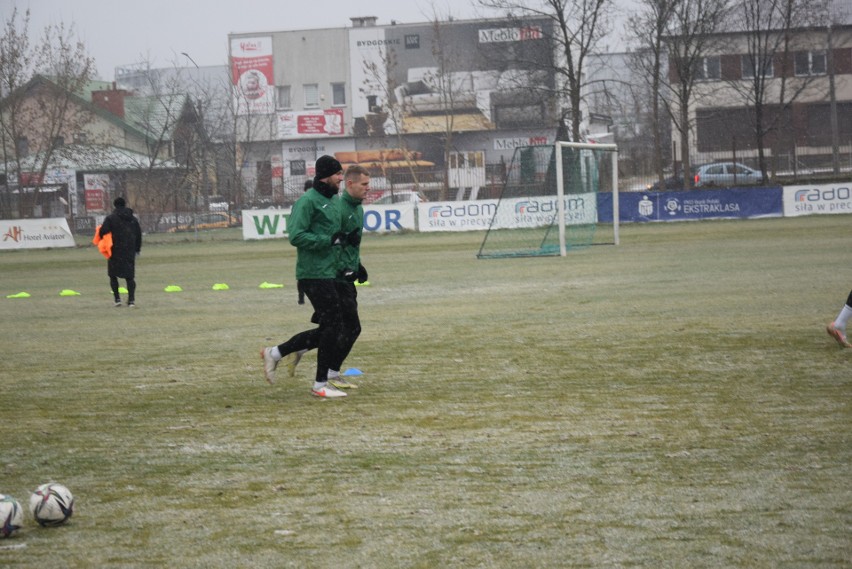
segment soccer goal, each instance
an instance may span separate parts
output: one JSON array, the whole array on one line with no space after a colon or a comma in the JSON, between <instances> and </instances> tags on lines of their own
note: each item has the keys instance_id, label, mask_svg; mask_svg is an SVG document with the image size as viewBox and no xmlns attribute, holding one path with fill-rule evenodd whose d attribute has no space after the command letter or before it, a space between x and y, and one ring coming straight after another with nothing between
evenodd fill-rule
<instances>
[{"instance_id":1,"label":"soccer goal","mask_svg":"<svg viewBox=\"0 0 852 569\"><path fill-rule=\"evenodd\" d=\"M492 258L566 255L569 249L603 243L618 244L618 199L617 146L613 144L598 144L558 142L551 146L533 146L516 148L509 167L507 177L477 258ZM612 241L607 235L597 237L599 193L612 191Z\"/></svg>"}]
</instances>

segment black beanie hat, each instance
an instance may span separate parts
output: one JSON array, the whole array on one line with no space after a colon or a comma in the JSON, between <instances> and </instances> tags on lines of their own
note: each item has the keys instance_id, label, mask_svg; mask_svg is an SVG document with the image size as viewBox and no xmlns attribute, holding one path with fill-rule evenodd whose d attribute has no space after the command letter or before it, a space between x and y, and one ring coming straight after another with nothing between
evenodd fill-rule
<instances>
[{"instance_id":1,"label":"black beanie hat","mask_svg":"<svg viewBox=\"0 0 852 569\"><path fill-rule=\"evenodd\" d=\"M316 161L315 170L315 177L318 181L324 179L336 174L342 170L342 166L340 162L331 156L323 155Z\"/></svg>"},{"instance_id":2,"label":"black beanie hat","mask_svg":"<svg viewBox=\"0 0 852 569\"><path fill-rule=\"evenodd\" d=\"M116 197L113 203L114 207L118 208L125 207L126 203L125 199L121 197Z\"/></svg>"}]
</instances>

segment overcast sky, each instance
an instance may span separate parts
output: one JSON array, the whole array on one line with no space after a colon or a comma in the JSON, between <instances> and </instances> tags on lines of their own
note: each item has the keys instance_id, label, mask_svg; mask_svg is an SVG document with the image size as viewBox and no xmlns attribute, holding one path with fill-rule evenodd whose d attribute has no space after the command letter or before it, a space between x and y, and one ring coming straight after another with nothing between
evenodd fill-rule
<instances>
[{"instance_id":1,"label":"overcast sky","mask_svg":"<svg viewBox=\"0 0 852 569\"><path fill-rule=\"evenodd\" d=\"M187 66L187 59L180 54L186 51L199 66L226 64L228 51L227 35L232 32L261 32L351 26L350 16L377 16L378 24L428 22L436 11L443 20L448 13L459 19L469 19L481 15L469 0L138 0L0 0L0 17L5 24L16 5L20 13L30 8L30 34L37 38L47 24L74 24L77 35L86 45L89 52L96 60L97 69L102 80L114 80L114 67L149 60L152 67Z\"/></svg>"}]
</instances>

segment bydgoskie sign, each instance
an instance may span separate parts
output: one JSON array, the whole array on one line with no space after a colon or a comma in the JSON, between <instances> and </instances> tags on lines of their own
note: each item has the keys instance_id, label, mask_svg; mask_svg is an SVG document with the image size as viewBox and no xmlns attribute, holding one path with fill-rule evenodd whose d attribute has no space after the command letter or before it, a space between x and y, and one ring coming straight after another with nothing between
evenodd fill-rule
<instances>
[{"instance_id":1,"label":"bydgoskie sign","mask_svg":"<svg viewBox=\"0 0 852 569\"><path fill-rule=\"evenodd\" d=\"M26 219L0 220L0 249L34 249L60 247L75 247L76 243L65 218L44 218L42 219Z\"/></svg>"}]
</instances>

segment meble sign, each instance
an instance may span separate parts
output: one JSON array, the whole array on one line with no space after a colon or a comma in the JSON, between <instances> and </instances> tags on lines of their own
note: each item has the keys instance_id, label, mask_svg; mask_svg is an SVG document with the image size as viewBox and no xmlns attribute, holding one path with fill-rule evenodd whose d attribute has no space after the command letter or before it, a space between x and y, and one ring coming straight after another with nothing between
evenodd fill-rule
<instances>
[{"instance_id":1,"label":"meble sign","mask_svg":"<svg viewBox=\"0 0 852 569\"><path fill-rule=\"evenodd\" d=\"M539 26L525 26L527 27L509 28L500 28L482 29L478 30L479 39L479 43L513 42L520 41L542 39L544 34Z\"/></svg>"}]
</instances>

